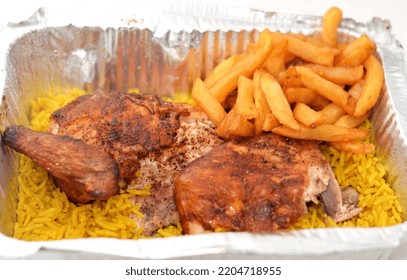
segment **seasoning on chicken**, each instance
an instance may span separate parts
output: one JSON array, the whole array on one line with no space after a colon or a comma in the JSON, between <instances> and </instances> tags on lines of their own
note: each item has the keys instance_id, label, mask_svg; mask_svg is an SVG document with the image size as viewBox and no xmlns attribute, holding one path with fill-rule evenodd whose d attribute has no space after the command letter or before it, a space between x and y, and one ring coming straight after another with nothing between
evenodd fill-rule
<instances>
[{"instance_id":1,"label":"seasoning on chicken","mask_svg":"<svg viewBox=\"0 0 407 280\"><path fill-rule=\"evenodd\" d=\"M143 235L150 235L159 228L172 224L176 224L179 220L173 197L174 182L173 175L191 161L199 157L224 141L215 135L214 126L199 108L185 104L166 102L153 95L137 95L117 92L88 95L79 98L52 114L49 131L56 134L67 135L80 139L87 143L111 154L117 160L120 170L120 175L127 183L129 188L144 189L147 185L151 187L149 196L137 196L133 198L133 203L139 205L144 217L140 218L135 215L132 217L143 230Z\"/></svg>"},{"instance_id":2,"label":"seasoning on chicken","mask_svg":"<svg viewBox=\"0 0 407 280\"><path fill-rule=\"evenodd\" d=\"M180 126L177 132L173 145L158 152L150 152L147 156L140 160L139 176L131 183L131 188L138 188L146 186L151 186L151 195L143 197L137 196L132 199L134 203L140 205L140 211L144 214L144 218L133 217L136 221L138 225L143 227L145 235L149 235L159 228L168 225L173 225L179 222L179 217L174 200L174 175L185 167L189 163L207 153L215 147L223 143L223 140L216 136L214 124L208 120L206 116L199 108L190 106L183 104L182 106L189 110L190 116L180 116Z\"/></svg>"},{"instance_id":3,"label":"seasoning on chicken","mask_svg":"<svg viewBox=\"0 0 407 280\"><path fill-rule=\"evenodd\" d=\"M59 136L48 133L39 132L20 126L10 126L5 129L3 136L3 143L17 151L31 158L38 164L43 167L54 177L54 181L67 195L71 200L81 203L85 203L97 199L106 199L119 192L118 181L118 167L116 162L109 154L98 149L81 141L68 136Z\"/></svg>"},{"instance_id":4,"label":"seasoning on chicken","mask_svg":"<svg viewBox=\"0 0 407 280\"><path fill-rule=\"evenodd\" d=\"M219 146L200 158L194 161L175 176L175 199L184 233L199 233L208 230L224 229L236 231L267 232L287 228L307 212L306 201L316 201L319 194L325 190L330 178L330 168L320 151L317 142L307 141L290 140L273 134L264 135L243 139L235 139Z\"/></svg>"},{"instance_id":5,"label":"seasoning on chicken","mask_svg":"<svg viewBox=\"0 0 407 280\"><path fill-rule=\"evenodd\" d=\"M94 94L90 94L82 96L52 114L49 130L52 134L67 135L82 140L86 143L107 152L113 156L119 165L121 178L128 182L132 180L136 171L140 168L139 160L145 156L151 151L157 151L172 144L179 126L179 115L188 113L184 108L162 100L152 95L139 95L116 92L105 92Z\"/></svg>"}]
</instances>

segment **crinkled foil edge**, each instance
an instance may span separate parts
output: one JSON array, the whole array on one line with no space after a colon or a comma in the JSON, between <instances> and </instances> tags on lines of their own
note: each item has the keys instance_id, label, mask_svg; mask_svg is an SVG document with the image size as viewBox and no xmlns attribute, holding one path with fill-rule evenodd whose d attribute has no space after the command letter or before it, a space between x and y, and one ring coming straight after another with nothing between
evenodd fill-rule
<instances>
[{"instance_id":1,"label":"crinkled foil edge","mask_svg":"<svg viewBox=\"0 0 407 280\"><path fill-rule=\"evenodd\" d=\"M84 252L136 258L160 259L165 258L210 257L237 258L253 257L262 258L386 258L392 250L407 240L407 222L399 225L383 228L338 228L291 231L268 234L230 233L219 233L148 240L89 239L67 240L43 242L26 242L0 235L1 257L20 257L29 256L41 249ZM10 23L8 27L1 31L0 54L0 66L3 70L0 74L0 87L4 87L4 66L6 62L5 54L10 44L28 32L48 27L72 25L79 26L96 26L102 28L147 28L153 31L155 39L159 40L165 48L171 46L171 40L161 40L169 33L215 30L248 30L268 28L284 32L298 32L310 34L320 30L321 17L317 16L290 14L268 11L253 10L248 8L236 7L193 5L166 5L159 8L146 5L134 13L130 13L125 9L116 11L114 19L109 11L94 11L93 16L79 11L75 14L68 14L56 9L50 10L41 7L30 19L15 23ZM383 135L392 136L395 148L382 149L379 153L394 156L396 160L388 164L388 170L407 166L397 154L406 155L407 113L407 95L403 96L407 89L407 61L400 43L394 38L388 21L375 18L366 23L358 23L351 19L344 19L339 30L351 35L368 33L378 44L378 52L382 60L386 75L386 85L389 96L382 99L380 106L393 109L390 114L376 113L372 117L378 124L374 135L378 141L386 141ZM400 178L389 178L401 186L406 182L399 182ZM406 191L400 188L399 192Z\"/></svg>"}]
</instances>

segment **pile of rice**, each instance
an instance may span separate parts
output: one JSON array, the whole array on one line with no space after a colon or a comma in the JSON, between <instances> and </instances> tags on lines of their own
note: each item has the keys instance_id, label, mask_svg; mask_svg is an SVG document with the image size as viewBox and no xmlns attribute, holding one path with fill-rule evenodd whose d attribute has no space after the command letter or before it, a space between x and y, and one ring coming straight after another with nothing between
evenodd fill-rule
<instances>
[{"instance_id":1,"label":"pile of rice","mask_svg":"<svg viewBox=\"0 0 407 280\"><path fill-rule=\"evenodd\" d=\"M21 156L17 178L19 189L18 193L17 216L14 226L14 238L26 240L52 240L91 237L110 237L128 239L135 239L142 238L142 228L137 226L130 214L144 217L138 207L131 203L130 198L136 195L150 195L148 186L143 190L132 190L124 191L106 201L97 201L91 204L79 205L70 202L64 193L55 186L45 170L35 164L32 160L25 156ZM353 186L359 191L360 195L359 207L364 207L362 213L350 220L340 223L336 223L328 216L324 212L321 205L310 206L307 214L293 226L294 229L315 228L341 226L352 226L369 227L394 225L402 222L402 208L395 193L386 182L386 171L373 153L365 155L355 155L348 153L339 152L329 147L324 147L323 151L333 169L341 187ZM32 101L31 108L31 128L38 131L46 131L49 124L50 115L55 111L86 92L80 89L72 89L65 91L59 88L53 88L44 96ZM161 237L182 235L182 227L178 224L158 230L156 236ZM182 94L175 97L176 101L189 101L187 96Z\"/></svg>"},{"instance_id":2,"label":"pile of rice","mask_svg":"<svg viewBox=\"0 0 407 280\"><path fill-rule=\"evenodd\" d=\"M386 181L386 171L383 165L379 161L374 152L366 154L355 154L347 152L340 152L333 148L328 146L322 146L322 151L329 163L341 188L351 187L356 188L359 194L359 199L358 206L363 208L362 212L358 215L347 221L336 223L325 213L320 205L313 205L308 208L308 214L303 217L292 227L296 229L307 228L317 228L341 226L344 227L379 227L395 225L403 222L402 217L402 208L398 199L393 190ZM362 126L366 128L370 129L370 122L366 121Z\"/></svg>"}]
</instances>

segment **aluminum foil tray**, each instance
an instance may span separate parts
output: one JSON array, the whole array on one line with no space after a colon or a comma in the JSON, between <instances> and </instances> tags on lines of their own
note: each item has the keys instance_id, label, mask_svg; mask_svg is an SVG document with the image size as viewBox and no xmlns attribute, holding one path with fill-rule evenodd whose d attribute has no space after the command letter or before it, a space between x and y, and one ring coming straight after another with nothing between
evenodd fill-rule
<instances>
[{"instance_id":1,"label":"aluminum foil tray","mask_svg":"<svg viewBox=\"0 0 407 280\"><path fill-rule=\"evenodd\" d=\"M126 90L137 87L143 92L166 96L190 90L192 82L198 76L205 77L214 66L225 57L241 51L258 37L259 31L265 28L278 31L310 34L321 31L321 17L221 6L184 5L152 7L147 4L133 11L124 8L113 13L102 9L90 13L78 11L70 14L62 10L41 8L30 18L22 22L10 23L0 31L0 88L1 96L0 123L1 129L12 124L28 124L29 101L52 86ZM158 239L122 240L109 238L67 240L40 242L27 242L12 238L12 223L15 218L15 200L16 190L11 188L8 182L16 171L17 162L14 153L7 152L1 147L0 168L0 258L12 258L29 257L41 250L48 252L87 254L109 258L262 258L295 259L349 258L378 259L388 258L392 251L407 243L407 221L397 226L378 228L339 228L290 231L267 234L234 233L218 233ZM407 161L406 139L407 127L407 78L406 59L402 47L392 34L390 23L374 17L370 22L360 23L350 19L343 19L339 30L344 37L367 34L377 43L378 53L383 63L386 82L383 94L371 116L378 153L389 172L389 180L400 199L403 209L407 210Z\"/></svg>"}]
</instances>

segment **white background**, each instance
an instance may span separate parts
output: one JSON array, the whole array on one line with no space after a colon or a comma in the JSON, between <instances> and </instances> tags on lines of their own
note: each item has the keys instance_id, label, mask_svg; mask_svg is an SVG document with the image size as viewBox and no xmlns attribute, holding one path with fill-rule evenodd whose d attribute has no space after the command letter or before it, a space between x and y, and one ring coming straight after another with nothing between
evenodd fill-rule
<instances>
[{"instance_id":1,"label":"white background","mask_svg":"<svg viewBox=\"0 0 407 280\"><path fill-rule=\"evenodd\" d=\"M407 33L405 29L407 25L407 1L399 0L344 0L340 1L330 0L261 0L254 1L242 0L199 0L200 4L206 3L220 5L229 5L250 7L264 10L277 11L287 11L305 14L322 15L330 6L337 6L342 9L344 18L352 18L360 22L364 22L368 21L374 17L379 17L383 19L387 19L391 22L393 33L405 48L407 45ZM105 1L96 0L88 1L69 0L65 1L35 0L28 1L16 0L0 1L0 30L6 26L8 22L18 22L28 18L40 7L64 6L66 11L87 10L91 13L94 5L102 6L112 10L113 14L116 7L127 7L130 9L137 9L137 5L143 5L147 0L140 1L136 0L130 1L115 0ZM390 257L396 259L407 259L407 244L395 251ZM184 3L199 2L197 1L176 0L166 1L148 1L149 5L153 2L160 4L161 2ZM51 257L60 258L64 256L60 255L44 255L43 251L32 258L46 258Z\"/></svg>"}]
</instances>

